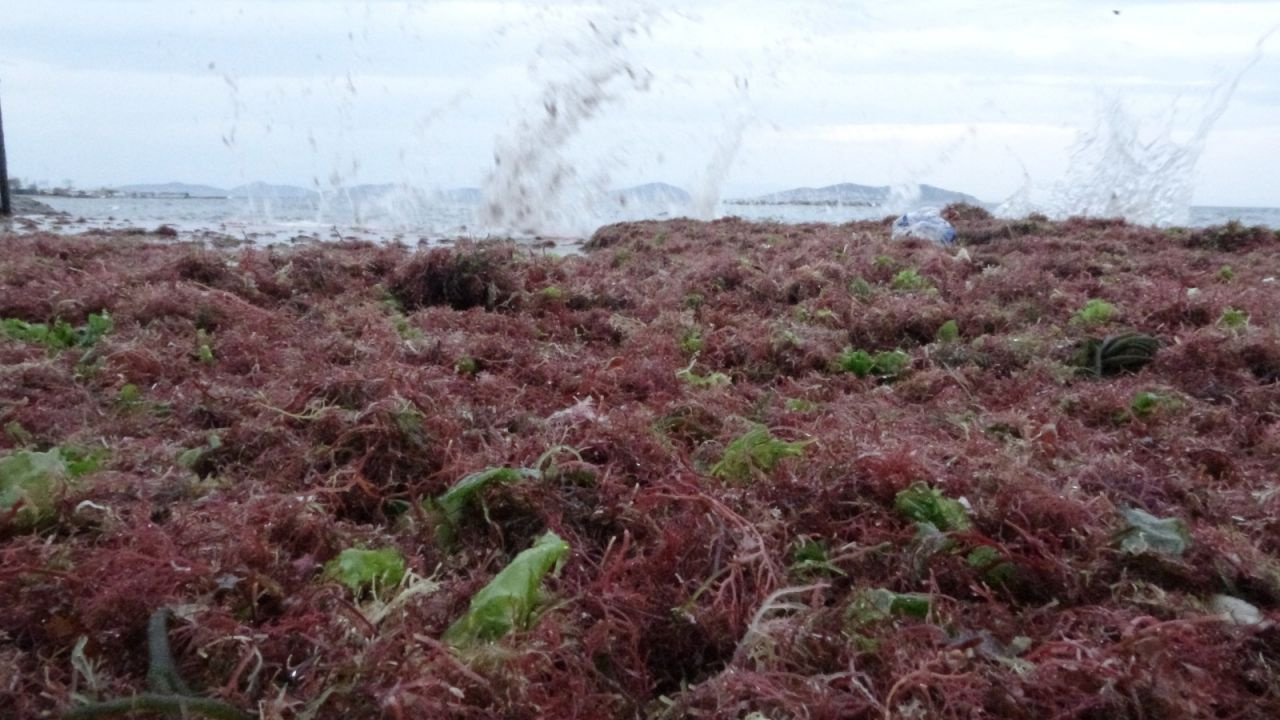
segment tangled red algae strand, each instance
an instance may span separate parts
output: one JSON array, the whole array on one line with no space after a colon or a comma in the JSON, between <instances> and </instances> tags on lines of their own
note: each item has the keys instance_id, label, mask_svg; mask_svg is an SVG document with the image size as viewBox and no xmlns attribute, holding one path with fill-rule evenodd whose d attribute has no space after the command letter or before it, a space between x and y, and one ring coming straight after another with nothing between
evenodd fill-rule
<instances>
[{"instance_id":1,"label":"tangled red algae strand","mask_svg":"<svg viewBox=\"0 0 1280 720\"><path fill-rule=\"evenodd\" d=\"M516 718L685 717L930 718L1260 718L1280 716L1280 324L1276 234L1232 225L1183 233L1090 219L999 221L978 208L951 207L964 255L917 241L891 242L886 223L787 226L730 220L629 223L600 229L582 256L548 257L503 243L425 250L357 243L228 249L136 237L6 234L0 266L0 320L79 326L105 310L113 326L90 347L63 351L0 333L0 456L53 449L94 463L59 491L37 523L21 525L15 509L0 518L0 706L15 717L50 717L85 702L145 691L147 617L170 606L176 666L200 694L265 717ZM479 588L548 529L572 547L532 623L489 645L455 650L440 639ZM322 569L350 547L398 549L412 574L376 596L352 593ZM1076 366L1081 344L1130 331L1158 339L1154 361L1135 372L1092 378ZM488 486L444 538L430 501L468 474L494 466L532 469L521 481ZM1191 544L1172 552L1132 550L1130 510L1182 522ZM899 499L922 489L956 501L969 521L953 528L916 524ZM715 468L749 436L797 444L792 457ZM1112 307L1101 315L1083 310L1094 299Z\"/></svg>"}]
</instances>

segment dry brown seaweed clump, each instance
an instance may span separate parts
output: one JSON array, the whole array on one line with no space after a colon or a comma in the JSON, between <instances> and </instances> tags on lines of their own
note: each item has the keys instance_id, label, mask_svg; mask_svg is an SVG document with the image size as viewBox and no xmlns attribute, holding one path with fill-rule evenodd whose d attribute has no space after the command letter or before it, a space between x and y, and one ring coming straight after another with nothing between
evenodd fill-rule
<instances>
[{"instance_id":1,"label":"dry brown seaweed clump","mask_svg":"<svg viewBox=\"0 0 1280 720\"><path fill-rule=\"evenodd\" d=\"M1280 265L1263 235L1226 226L1183 235L1106 220L995 220L978 208L949 207L969 259L922 242L892 242L884 222L793 226L736 220L643 222L601 228L583 256L544 257L505 243L420 250L356 243L222 249L129 236L6 235L0 265L0 626L0 705L18 717L88 716L131 702L267 718L933 717L1086 718L1273 717L1280 713L1280 488L1278 312L1273 289ZM167 629L168 676L185 679L185 689L148 677Z\"/></svg>"}]
</instances>

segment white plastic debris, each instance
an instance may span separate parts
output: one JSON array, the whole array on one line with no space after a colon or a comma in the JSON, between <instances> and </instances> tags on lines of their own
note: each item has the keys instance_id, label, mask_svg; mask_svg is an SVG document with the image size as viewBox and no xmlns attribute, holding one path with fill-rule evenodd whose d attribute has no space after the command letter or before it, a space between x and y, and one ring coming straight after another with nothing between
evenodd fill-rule
<instances>
[{"instance_id":1,"label":"white plastic debris","mask_svg":"<svg viewBox=\"0 0 1280 720\"><path fill-rule=\"evenodd\" d=\"M1254 625L1262 622L1263 616L1257 607L1241 599L1229 595L1217 594L1212 597L1209 604L1212 611L1222 617L1229 622L1240 625Z\"/></svg>"},{"instance_id":2,"label":"white plastic debris","mask_svg":"<svg viewBox=\"0 0 1280 720\"><path fill-rule=\"evenodd\" d=\"M956 232L953 226L941 216L938 209L930 207L925 207L905 214L895 221L892 228L892 238L897 239L908 237L914 237L927 240L942 245L953 245L956 241Z\"/></svg>"}]
</instances>

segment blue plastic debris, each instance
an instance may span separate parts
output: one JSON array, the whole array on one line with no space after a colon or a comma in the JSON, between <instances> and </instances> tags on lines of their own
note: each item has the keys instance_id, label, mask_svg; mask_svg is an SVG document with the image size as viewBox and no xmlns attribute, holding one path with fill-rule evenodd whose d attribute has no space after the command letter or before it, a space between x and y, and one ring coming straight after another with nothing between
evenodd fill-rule
<instances>
[{"instance_id":1,"label":"blue plastic debris","mask_svg":"<svg viewBox=\"0 0 1280 720\"><path fill-rule=\"evenodd\" d=\"M905 214L895 221L892 228L892 238L897 239L907 237L914 237L931 241L941 245L954 245L956 241L956 232L953 226L941 216L937 208L925 207Z\"/></svg>"}]
</instances>

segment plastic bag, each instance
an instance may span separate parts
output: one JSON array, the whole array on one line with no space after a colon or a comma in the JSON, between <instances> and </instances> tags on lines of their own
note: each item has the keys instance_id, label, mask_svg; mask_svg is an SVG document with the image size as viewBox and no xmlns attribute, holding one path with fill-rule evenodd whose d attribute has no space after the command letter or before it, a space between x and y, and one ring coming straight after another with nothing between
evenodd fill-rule
<instances>
[{"instance_id":1,"label":"plastic bag","mask_svg":"<svg viewBox=\"0 0 1280 720\"><path fill-rule=\"evenodd\" d=\"M940 215L936 208L927 207L906 213L894 222L892 229L892 238L897 239L907 237L914 237L931 241L941 245L954 245L956 241L956 232L952 225Z\"/></svg>"}]
</instances>

